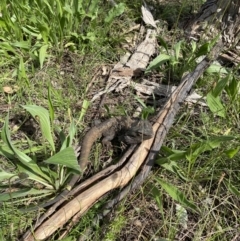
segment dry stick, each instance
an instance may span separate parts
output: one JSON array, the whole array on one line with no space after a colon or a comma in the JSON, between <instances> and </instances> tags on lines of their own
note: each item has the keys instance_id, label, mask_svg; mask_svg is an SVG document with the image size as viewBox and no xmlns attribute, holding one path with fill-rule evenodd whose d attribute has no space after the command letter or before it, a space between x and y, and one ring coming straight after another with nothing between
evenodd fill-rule
<instances>
[{"instance_id":1,"label":"dry stick","mask_svg":"<svg viewBox=\"0 0 240 241\"><path fill-rule=\"evenodd\" d=\"M88 186L88 187L94 183L108 176L114 172L122 166L125 161L129 158L134 151L137 145L135 143L133 146L132 144L124 154L120 161L114 165L112 165L98 173L91 178L86 180L83 184L83 186L86 182L86 185L84 186ZM62 239L68 232L79 220L82 215L80 212L76 214L71 221L72 222L68 224L64 231L59 238L60 239ZM81 188L81 190L82 192L82 183L75 188L74 188L73 192L75 189L75 195L77 192L78 194ZM105 196L101 197L104 198L104 197ZM80 189L79 188L80 186Z\"/></svg>"},{"instance_id":2,"label":"dry stick","mask_svg":"<svg viewBox=\"0 0 240 241\"><path fill-rule=\"evenodd\" d=\"M185 99L190 91L192 87L203 73L218 56L220 53L220 48L222 44L221 41L212 49L211 53L213 53L210 59L206 57L198 64L195 70L184 77L181 83L178 87L173 93L163 108L159 113L157 117L157 123L161 123L157 131L155 138L154 143L148 156L140 172L129 185L124 188L116 197L109 201L103 208L104 211L96 217L93 221L93 225L97 224L99 219L101 219L109 213L117 203L119 203L127 194L140 186L146 179L148 177L152 167L153 167L156 156L158 154L166 135L172 124L175 116L180 107L180 105ZM90 235L89 228L84 235L77 240L80 241L84 241L86 237Z\"/></svg>"},{"instance_id":3,"label":"dry stick","mask_svg":"<svg viewBox=\"0 0 240 241\"><path fill-rule=\"evenodd\" d=\"M113 165L112 165L96 174L92 177L81 183L71 190L69 194L70 197L73 196L87 188L91 186L98 181L110 175L122 166L125 161L129 158L134 151L137 145L135 144L130 146L123 156L119 162ZM60 205L66 201L64 198L56 203L50 208L38 219L37 220L31 229L30 229L22 236L21 240L25 240L27 238L31 235L31 232L41 225L47 218L51 216Z\"/></svg>"},{"instance_id":4,"label":"dry stick","mask_svg":"<svg viewBox=\"0 0 240 241\"><path fill-rule=\"evenodd\" d=\"M95 71L94 75L93 73L93 77L90 82L90 84L89 82L86 88L85 93L86 93L90 90L88 89L92 89L91 88L95 82L96 78L100 75L99 72L101 71L101 67L100 67L96 70L98 71Z\"/></svg>"}]
</instances>

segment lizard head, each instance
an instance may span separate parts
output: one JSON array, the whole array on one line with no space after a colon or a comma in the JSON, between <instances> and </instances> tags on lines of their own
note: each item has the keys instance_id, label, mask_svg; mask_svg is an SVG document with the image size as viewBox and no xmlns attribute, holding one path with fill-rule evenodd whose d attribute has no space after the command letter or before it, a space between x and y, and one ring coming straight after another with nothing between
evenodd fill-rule
<instances>
[{"instance_id":1,"label":"lizard head","mask_svg":"<svg viewBox=\"0 0 240 241\"><path fill-rule=\"evenodd\" d=\"M151 139L153 136L153 129L151 123L147 120L135 120L131 125L126 131L124 134L123 139L123 141L129 144L133 144L140 143L144 140Z\"/></svg>"}]
</instances>

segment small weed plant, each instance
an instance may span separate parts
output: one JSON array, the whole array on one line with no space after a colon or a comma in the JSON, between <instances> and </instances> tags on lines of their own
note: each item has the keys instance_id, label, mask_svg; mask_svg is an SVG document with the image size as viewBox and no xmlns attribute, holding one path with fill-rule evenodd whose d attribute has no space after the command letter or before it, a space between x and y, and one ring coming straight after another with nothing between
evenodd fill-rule
<instances>
[{"instance_id":1,"label":"small weed plant","mask_svg":"<svg viewBox=\"0 0 240 241\"><path fill-rule=\"evenodd\" d=\"M61 141L61 149L57 152L54 142L53 129L50 120L49 112L43 107L32 105L26 105L22 107L28 111L39 124L42 132L42 141L44 146L33 147L29 139L30 148L26 150L21 150L14 145L14 143L11 139L11 133L10 135L8 114L1 132L1 140L0 155L2 156L15 167L13 172L9 172L1 168L1 174L0 181L9 185L9 191L1 195L0 201L16 203L20 203L30 195L34 195L36 198L43 197L51 194L62 187L71 172L80 173L80 171L74 150L72 144L76 129L73 123L70 125L68 137L64 135L63 132L59 133ZM34 185L30 182L25 188L21 188L16 191L11 190L12 182L17 180L21 181L26 179L34 181L34 183L43 185L45 188L38 189L33 187ZM45 149L51 156L40 163L36 154L38 151ZM50 164L56 166L55 171L48 167ZM47 146L44 142L47 141ZM65 172L67 167L67 173Z\"/></svg>"}]
</instances>

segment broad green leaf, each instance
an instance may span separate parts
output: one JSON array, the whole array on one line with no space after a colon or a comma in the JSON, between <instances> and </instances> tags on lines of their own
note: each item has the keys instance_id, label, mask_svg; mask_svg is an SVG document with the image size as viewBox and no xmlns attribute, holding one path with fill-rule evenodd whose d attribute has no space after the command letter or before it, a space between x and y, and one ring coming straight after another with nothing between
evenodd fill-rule
<instances>
[{"instance_id":1,"label":"broad green leaf","mask_svg":"<svg viewBox=\"0 0 240 241\"><path fill-rule=\"evenodd\" d=\"M178 43L174 45L175 57L175 58L178 62L179 58L181 49L181 45L183 41L179 41Z\"/></svg>"},{"instance_id":2,"label":"broad green leaf","mask_svg":"<svg viewBox=\"0 0 240 241\"><path fill-rule=\"evenodd\" d=\"M167 155L169 155L173 153L173 150L170 148L166 146L162 146L161 148L161 152L162 152Z\"/></svg>"},{"instance_id":3,"label":"broad green leaf","mask_svg":"<svg viewBox=\"0 0 240 241\"><path fill-rule=\"evenodd\" d=\"M212 73L227 74L228 74L227 70L225 68L218 64L212 64L207 68L206 72L210 74Z\"/></svg>"},{"instance_id":4,"label":"broad green leaf","mask_svg":"<svg viewBox=\"0 0 240 241\"><path fill-rule=\"evenodd\" d=\"M6 26L5 21L4 21L0 19L0 27L5 28Z\"/></svg>"},{"instance_id":5,"label":"broad green leaf","mask_svg":"<svg viewBox=\"0 0 240 241\"><path fill-rule=\"evenodd\" d=\"M180 153L169 154L167 157L168 162L169 160L174 161L178 161L184 159L185 159L186 151L183 151ZM157 164L161 165L166 162L166 158L159 158L161 159L157 159L156 162Z\"/></svg>"},{"instance_id":6,"label":"broad green leaf","mask_svg":"<svg viewBox=\"0 0 240 241\"><path fill-rule=\"evenodd\" d=\"M201 212L199 208L194 204L188 200L185 196L179 189L172 185L166 182L159 178L156 178L157 181L168 194L176 201L185 207L188 208L197 213L199 213Z\"/></svg>"},{"instance_id":7,"label":"broad green leaf","mask_svg":"<svg viewBox=\"0 0 240 241\"><path fill-rule=\"evenodd\" d=\"M230 183L228 183L227 186L229 190L232 194L237 196L240 197L240 190L238 190L235 186Z\"/></svg>"},{"instance_id":8,"label":"broad green leaf","mask_svg":"<svg viewBox=\"0 0 240 241\"><path fill-rule=\"evenodd\" d=\"M104 20L105 23L109 23L113 21L112 20L116 17L120 16L123 12L124 14L125 9L125 5L124 3L120 3L116 5L108 12L108 15L107 16Z\"/></svg>"},{"instance_id":9,"label":"broad green leaf","mask_svg":"<svg viewBox=\"0 0 240 241\"><path fill-rule=\"evenodd\" d=\"M77 130L75 125L73 121L72 120L69 130L69 135L66 137L64 133L61 131L59 131L59 133L62 145L61 144L61 148L60 152L61 151L66 148L69 147L71 147L74 139L75 133L76 135L76 130Z\"/></svg>"},{"instance_id":10,"label":"broad green leaf","mask_svg":"<svg viewBox=\"0 0 240 241\"><path fill-rule=\"evenodd\" d=\"M236 138L233 136L221 135L223 136L219 136L208 138L210 139L205 142L212 148L212 149L220 146L220 144L222 144L226 142L227 143L228 143Z\"/></svg>"},{"instance_id":11,"label":"broad green leaf","mask_svg":"<svg viewBox=\"0 0 240 241\"><path fill-rule=\"evenodd\" d=\"M169 61L171 57L171 56L164 54L160 54L160 55L156 57L153 61L151 61L149 65L145 71L145 73L149 73L150 71L155 69L159 67L161 65Z\"/></svg>"},{"instance_id":12,"label":"broad green leaf","mask_svg":"<svg viewBox=\"0 0 240 241\"><path fill-rule=\"evenodd\" d=\"M86 36L81 35L81 38L84 40L91 40L89 41L94 42L96 40L96 36L94 32L88 32Z\"/></svg>"},{"instance_id":13,"label":"broad green leaf","mask_svg":"<svg viewBox=\"0 0 240 241\"><path fill-rule=\"evenodd\" d=\"M153 185L150 186L150 187L152 195L156 202L160 212L161 213L163 214L164 213L163 208L162 194L161 193L157 187Z\"/></svg>"},{"instance_id":14,"label":"broad green leaf","mask_svg":"<svg viewBox=\"0 0 240 241\"><path fill-rule=\"evenodd\" d=\"M79 118L79 119L77 120L82 121L84 116L85 116L87 109L88 111L88 107L89 107L91 102L85 99L84 100L82 106L82 107Z\"/></svg>"},{"instance_id":15,"label":"broad green leaf","mask_svg":"<svg viewBox=\"0 0 240 241\"><path fill-rule=\"evenodd\" d=\"M226 154L229 158L233 158L239 151L239 146L238 148L226 150L225 152Z\"/></svg>"},{"instance_id":16,"label":"broad green leaf","mask_svg":"<svg viewBox=\"0 0 240 241\"><path fill-rule=\"evenodd\" d=\"M203 55L207 55L216 43L218 40L220 36L220 34L218 34L214 39L209 42L208 42L204 44L198 49L196 53L195 58L197 58Z\"/></svg>"},{"instance_id":17,"label":"broad green leaf","mask_svg":"<svg viewBox=\"0 0 240 241\"><path fill-rule=\"evenodd\" d=\"M20 41L22 42L17 42L11 43L12 46L25 49L29 50L30 49L30 45L28 41Z\"/></svg>"},{"instance_id":18,"label":"broad green leaf","mask_svg":"<svg viewBox=\"0 0 240 241\"><path fill-rule=\"evenodd\" d=\"M63 14L62 4L60 0L56 0L55 2L56 2L57 9L57 13L60 17L61 18Z\"/></svg>"},{"instance_id":19,"label":"broad green leaf","mask_svg":"<svg viewBox=\"0 0 240 241\"><path fill-rule=\"evenodd\" d=\"M15 157L14 153L9 146L5 145L1 145L0 148L0 155L1 155L9 159L13 159ZM1 134L5 133L3 132L3 130ZM6 140L3 141L6 143Z\"/></svg>"},{"instance_id":20,"label":"broad green leaf","mask_svg":"<svg viewBox=\"0 0 240 241\"><path fill-rule=\"evenodd\" d=\"M209 53L209 48L210 44L208 43L206 43L201 46L200 47L196 52L195 54L195 58L197 58L204 55L207 55L208 51Z\"/></svg>"},{"instance_id":21,"label":"broad green leaf","mask_svg":"<svg viewBox=\"0 0 240 241\"><path fill-rule=\"evenodd\" d=\"M226 116L226 111L223 105L222 105L219 95L218 97L214 97L212 93L211 92L207 94L207 103L209 107L212 112L213 113L221 117L225 118Z\"/></svg>"},{"instance_id":22,"label":"broad green leaf","mask_svg":"<svg viewBox=\"0 0 240 241\"><path fill-rule=\"evenodd\" d=\"M63 8L63 9L65 12L64 11L65 15L67 13L71 15L73 15L72 9L71 9L70 5L66 4L65 5Z\"/></svg>"},{"instance_id":23,"label":"broad green leaf","mask_svg":"<svg viewBox=\"0 0 240 241\"><path fill-rule=\"evenodd\" d=\"M57 165L56 164L64 165L80 173L80 170L76 155L75 154L74 149L71 147L67 147L61 151L55 154L55 155L44 161L46 163L53 164Z\"/></svg>"},{"instance_id":24,"label":"broad green leaf","mask_svg":"<svg viewBox=\"0 0 240 241\"><path fill-rule=\"evenodd\" d=\"M48 0L44 0L45 5L47 6L51 14L54 16L55 12L54 14L54 11L49 3L49 1Z\"/></svg>"},{"instance_id":25,"label":"broad green leaf","mask_svg":"<svg viewBox=\"0 0 240 241\"><path fill-rule=\"evenodd\" d=\"M36 163L34 166L32 163L28 163L28 165L26 169L26 165L21 162L18 165L17 163L17 167L20 172L24 172L27 176L28 174L28 179L30 179L40 183L49 189L54 189L54 183L49 174L45 174L47 173L51 173L51 171L46 172L48 171L43 172Z\"/></svg>"},{"instance_id":26,"label":"broad green leaf","mask_svg":"<svg viewBox=\"0 0 240 241\"><path fill-rule=\"evenodd\" d=\"M60 128L56 128L59 135L59 136L61 143L61 147L60 151L61 151L66 148L69 147L68 142L69 144L69 140L68 138L65 134Z\"/></svg>"},{"instance_id":27,"label":"broad green leaf","mask_svg":"<svg viewBox=\"0 0 240 241\"><path fill-rule=\"evenodd\" d=\"M18 55L18 53L16 51L9 43L5 42L0 42L0 50L8 51L5 53L7 54L7 52L9 52L13 53L14 55Z\"/></svg>"},{"instance_id":28,"label":"broad green leaf","mask_svg":"<svg viewBox=\"0 0 240 241\"><path fill-rule=\"evenodd\" d=\"M43 135L50 144L53 151L55 152L55 148L53 139L51 127L50 122L49 112L44 108L40 106L32 105L23 105L22 107L28 111L33 117L37 122L40 122L40 127Z\"/></svg>"},{"instance_id":29,"label":"broad green leaf","mask_svg":"<svg viewBox=\"0 0 240 241\"><path fill-rule=\"evenodd\" d=\"M212 94L215 98L219 96L221 92L222 92L229 81L231 80L232 76L230 73L229 75L222 79L220 79L215 87L212 91Z\"/></svg>"},{"instance_id":30,"label":"broad green leaf","mask_svg":"<svg viewBox=\"0 0 240 241\"><path fill-rule=\"evenodd\" d=\"M187 159L189 162L194 163L195 161L203 152L210 151L215 148L219 148L221 144L228 143L236 138L232 136L226 136L222 135L224 136L218 136L207 139L209 140L204 140L198 143L196 143L192 145L185 151L172 150L166 147L162 147L161 151L162 151L168 156L164 158L157 158L156 163L160 165L166 169L167 170L172 172L176 174L184 180L187 180L186 176L182 170L180 169L175 161L184 160L182 159ZM229 156L231 153L229 150ZM236 154L237 153L233 153L231 154Z\"/></svg>"},{"instance_id":31,"label":"broad green leaf","mask_svg":"<svg viewBox=\"0 0 240 241\"><path fill-rule=\"evenodd\" d=\"M17 177L15 173L9 173L1 169L0 170L0 181L7 180L5 179L10 179L11 177L16 176L17 179Z\"/></svg>"},{"instance_id":32,"label":"broad green leaf","mask_svg":"<svg viewBox=\"0 0 240 241\"><path fill-rule=\"evenodd\" d=\"M162 152L168 156L166 157L170 160L177 161L182 159L186 157L185 156L186 151L171 149L165 146L162 146L161 151Z\"/></svg>"},{"instance_id":33,"label":"broad green leaf","mask_svg":"<svg viewBox=\"0 0 240 241\"><path fill-rule=\"evenodd\" d=\"M183 159L185 157L186 151L184 151L174 150L174 153L168 156L169 159L174 161L178 161Z\"/></svg>"},{"instance_id":34,"label":"broad green leaf","mask_svg":"<svg viewBox=\"0 0 240 241\"><path fill-rule=\"evenodd\" d=\"M44 45L40 48L39 52L39 56L40 68L41 70L43 66L43 63L46 57L46 53L47 51L48 45Z\"/></svg>"},{"instance_id":35,"label":"broad green leaf","mask_svg":"<svg viewBox=\"0 0 240 241\"><path fill-rule=\"evenodd\" d=\"M100 0L94 0L92 1L91 2L91 3L89 7L89 11L88 12L92 15L98 16L97 15L97 13L99 9L99 6Z\"/></svg>"},{"instance_id":36,"label":"broad green leaf","mask_svg":"<svg viewBox=\"0 0 240 241\"><path fill-rule=\"evenodd\" d=\"M69 140L70 138L69 142L69 146L72 146L75 135L76 135L77 129L74 123L74 121L72 121L69 129Z\"/></svg>"},{"instance_id":37,"label":"broad green leaf","mask_svg":"<svg viewBox=\"0 0 240 241\"><path fill-rule=\"evenodd\" d=\"M160 164L159 164L158 160L159 161L158 159L156 162L164 168L169 171L179 176L182 180L189 181L189 180L186 176L186 175L182 169L178 166L176 162L172 161L168 162L170 161Z\"/></svg>"},{"instance_id":38,"label":"broad green leaf","mask_svg":"<svg viewBox=\"0 0 240 241\"><path fill-rule=\"evenodd\" d=\"M159 37L158 38L159 40L161 45L164 47L168 54L168 46L166 42L163 38Z\"/></svg>"},{"instance_id":39,"label":"broad green leaf","mask_svg":"<svg viewBox=\"0 0 240 241\"><path fill-rule=\"evenodd\" d=\"M72 9L73 7L74 13L78 13L81 14L82 12L82 10L83 6L82 8L83 1L75 0L73 0Z\"/></svg>"},{"instance_id":40,"label":"broad green leaf","mask_svg":"<svg viewBox=\"0 0 240 241\"><path fill-rule=\"evenodd\" d=\"M192 52L193 54L196 50L197 45L195 41L191 41Z\"/></svg>"},{"instance_id":41,"label":"broad green leaf","mask_svg":"<svg viewBox=\"0 0 240 241\"><path fill-rule=\"evenodd\" d=\"M232 80L231 81L228 86L225 87L225 89L228 95L231 99L233 101L234 101L239 92L239 81L233 76Z\"/></svg>"},{"instance_id":42,"label":"broad green leaf","mask_svg":"<svg viewBox=\"0 0 240 241\"><path fill-rule=\"evenodd\" d=\"M32 29L30 31L28 28L24 27L22 27L22 30L27 33L31 36L38 37L39 33L39 32L35 27L33 32Z\"/></svg>"},{"instance_id":43,"label":"broad green leaf","mask_svg":"<svg viewBox=\"0 0 240 241\"><path fill-rule=\"evenodd\" d=\"M42 183L46 183L46 181L47 179L49 183L51 180L49 177L49 176L42 172L42 171L39 167L32 159L22 152L15 148L11 142L10 136L10 132L8 128L9 124L9 116L7 115L2 131L1 136L4 141L6 145L15 155L15 156L19 161L19 163L14 162L15 166L16 164L20 172L26 172L30 179L39 181Z\"/></svg>"},{"instance_id":44,"label":"broad green leaf","mask_svg":"<svg viewBox=\"0 0 240 241\"><path fill-rule=\"evenodd\" d=\"M28 188L24 188L19 191L17 191L9 193L0 194L0 201L8 201L13 199L18 198L17 202L22 201L22 199L18 199L24 197L31 195L36 195L45 194L49 195L54 191L52 190L40 189Z\"/></svg>"},{"instance_id":45,"label":"broad green leaf","mask_svg":"<svg viewBox=\"0 0 240 241\"><path fill-rule=\"evenodd\" d=\"M18 74L18 78L20 81L23 77L23 79L28 79L25 71L25 67L22 56L20 58L19 69Z\"/></svg>"},{"instance_id":46,"label":"broad green leaf","mask_svg":"<svg viewBox=\"0 0 240 241\"><path fill-rule=\"evenodd\" d=\"M39 22L38 24L38 28L41 34L42 38L46 44L47 42L48 44L49 40L49 34L50 30L46 23L42 22ZM42 47L46 46L48 47L47 43L45 46L44 44Z\"/></svg>"},{"instance_id":47,"label":"broad green leaf","mask_svg":"<svg viewBox=\"0 0 240 241\"><path fill-rule=\"evenodd\" d=\"M13 159L15 158L15 154L14 153L7 145L3 144L0 147L0 155L4 156L9 159ZM38 152L44 149L46 149L42 146L33 146L35 147L31 147L31 149L27 149L22 151L24 154L25 152L25 154Z\"/></svg>"},{"instance_id":48,"label":"broad green leaf","mask_svg":"<svg viewBox=\"0 0 240 241\"><path fill-rule=\"evenodd\" d=\"M216 136L218 137L213 137L208 140L200 142L200 143L193 144L187 151L185 156L188 161L193 162L195 161L197 157L198 157L203 153L207 151L210 151L215 148L220 147L221 144L225 142L229 143L229 141L236 139L232 136Z\"/></svg>"}]
</instances>

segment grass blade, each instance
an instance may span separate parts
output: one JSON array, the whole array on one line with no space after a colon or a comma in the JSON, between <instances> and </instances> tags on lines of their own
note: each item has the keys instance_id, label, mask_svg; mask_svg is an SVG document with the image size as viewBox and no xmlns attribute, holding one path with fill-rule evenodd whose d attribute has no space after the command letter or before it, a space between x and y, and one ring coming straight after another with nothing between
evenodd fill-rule
<instances>
[{"instance_id":1,"label":"grass blade","mask_svg":"<svg viewBox=\"0 0 240 241\"><path fill-rule=\"evenodd\" d=\"M157 181L168 194L176 201L185 207L189 208L195 212L198 213L200 212L200 210L196 205L189 201L188 200L182 192L180 191L174 186L158 178L156 178Z\"/></svg>"}]
</instances>

